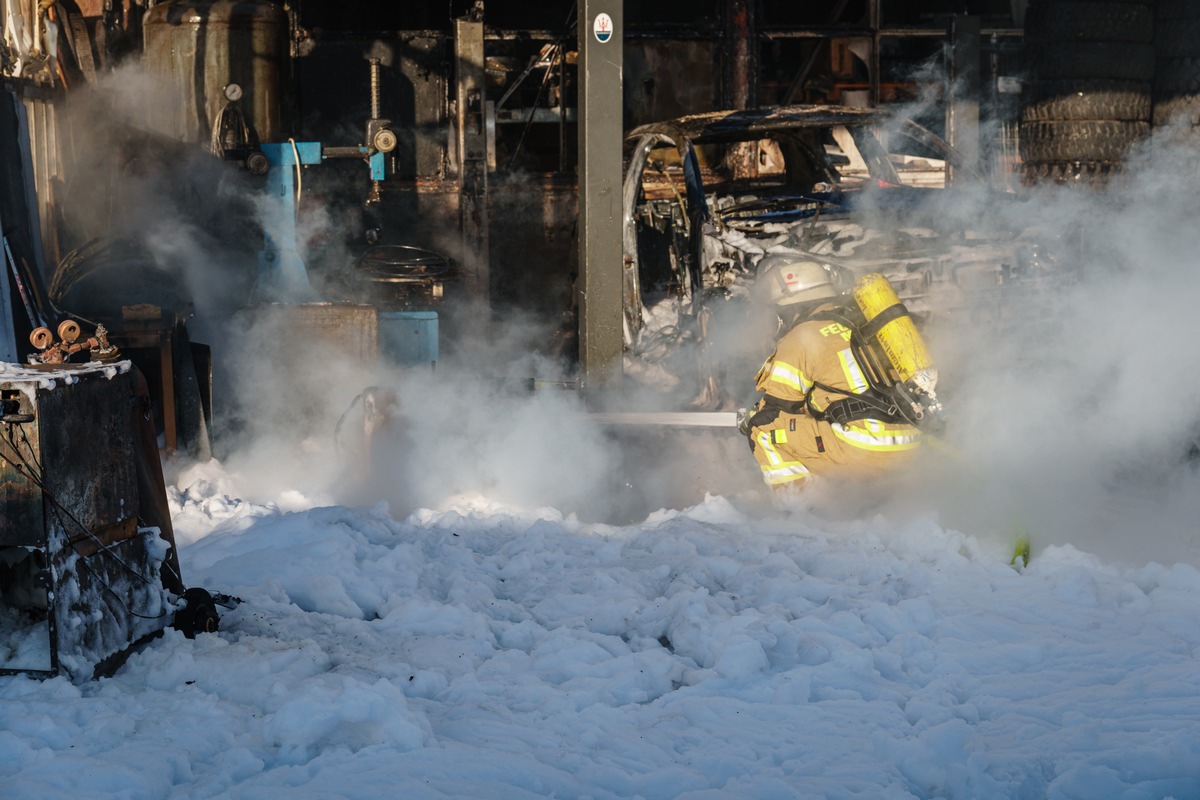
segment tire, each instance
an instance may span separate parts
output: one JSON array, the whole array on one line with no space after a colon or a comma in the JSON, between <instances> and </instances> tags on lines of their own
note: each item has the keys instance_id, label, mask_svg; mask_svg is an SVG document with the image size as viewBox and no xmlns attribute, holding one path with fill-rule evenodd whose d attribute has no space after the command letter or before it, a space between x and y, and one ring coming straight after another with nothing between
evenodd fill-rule
<instances>
[{"instance_id":1,"label":"tire","mask_svg":"<svg viewBox=\"0 0 1200 800\"><path fill-rule=\"evenodd\" d=\"M1157 0L1154 9L1156 22L1184 19L1200 19L1200 0Z\"/></svg>"},{"instance_id":2,"label":"tire","mask_svg":"<svg viewBox=\"0 0 1200 800\"><path fill-rule=\"evenodd\" d=\"M1103 0L1107 3L1119 3L1125 5L1139 5L1155 8L1155 0ZM1026 12L1035 5L1058 5L1066 3L1075 3L1081 0L1034 0L1028 7Z\"/></svg>"},{"instance_id":3,"label":"tire","mask_svg":"<svg viewBox=\"0 0 1200 800\"><path fill-rule=\"evenodd\" d=\"M1158 61L1152 95L1152 122L1156 127L1179 124L1200 125L1200 59L1165 59Z\"/></svg>"},{"instance_id":4,"label":"tire","mask_svg":"<svg viewBox=\"0 0 1200 800\"><path fill-rule=\"evenodd\" d=\"M1200 19L1177 19L1158 27L1154 39L1156 57L1160 60L1200 58Z\"/></svg>"},{"instance_id":5,"label":"tire","mask_svg":"<svg viewBox=\"0 0 1200 800\"><path fill-rule=\"evenodd\" d=\"M1177 125L1196 127L1200 125L1200 95L1193 94L1168 99L1155 103L1151 120L1154 127L1163 127Z\"/></svg>"},{"instance_id":6,"label":"tire","mask_svg":"<svg viewBox=\"0 0 1200 800\"><path fill-rule=\"evenodd\" d=\"M1200 59L1162 59L1157 64L1152 94L1155 100L1183 94L1188 94L1200 92Z\"/></svg>"},{"instance_id":7,"label":"tire","mask_svg":"<svg viewBox=\"0 0 1200 800\"><path fill-rule=\"evenodd\" d=\"M1051 121L1047 122L1025 122L1020 125L1020 148L1023 161L1037 163L1064 162L1121 162L1135 145L1149 135L1149 122L1109 121Z\"/></svg>"},{"instance_id":8,"label":"tire","mask_svg":"<svg viewBox=\"0 0 1200 800\"><path fill-rule=\"evenodd\" d=\"M1036 44L1029 47L1029 61L1033 74L1040 80L1071 80L1108 79L1138 81L1150 81L1153 77L1155 59L1153 45L1136 43L1096 42L1063 42L1055 44Z\"/></svg>"},{"instance_id":9,"label":"tire","mask_svg":"<svg viewBox=\"0 0 1200 800\"><path fill-rule=\"evenodd\" d=\"M1068 42L1132 42L1147 43L1152 41L1154 30L1154 14L1151 6L1117 2L1091 2L1077 1L1046 4L1035 3L1027 8L1024 27L1026 42L1035 43Z\"/></svg>"},{"instance_id":10,"label":"tire","mask_svg":"<svg viewBox=\"0 0 1200 800\"><path fill-rule=\"evenodd\" d=\"M1033 83L1029 88L1031 99L1021 110L1022 122L1035 122L1059 120L1096 120L1147 121L1151 114L1151 83L1143 81L1123 81L1093 79L1073 81L1049 81Z\"/></svg>"},{"instance_id":11,"label":"tire","mask_svg":"<svg viewBox=\"0 0 1200 800\"><path fill-rule=\"evenodd\" d=\"M1045 184L1049 183L1096 188L1104 188L1116 176L1122 172L1123 167L1120 163L1098 162L1079 162L1065 163L1054 162L1050 163L1027 163L1022 165L1021 181L1027 185Z\"/></svg>"}]
</instances>

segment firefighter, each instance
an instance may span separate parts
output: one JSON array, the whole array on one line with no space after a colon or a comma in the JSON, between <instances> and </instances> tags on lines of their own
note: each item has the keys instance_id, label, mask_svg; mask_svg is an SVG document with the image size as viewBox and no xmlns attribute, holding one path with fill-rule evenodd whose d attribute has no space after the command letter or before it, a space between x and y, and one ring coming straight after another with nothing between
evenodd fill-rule
<instances>
[{"instance_id":1,"label":"firefighter","mask_svg":"<svg viewBox=\"0 0 1200 800\"><path fill-rule=\"evenodd\" d=\"M755 406L739 415L739 430L748 437L766 484L777 492L790 493L804 489L814 476L834 478L871 478L908 464L921 439L920 431L882 403L873 394L851 344L852 329L835 318L839 295L827 270L821 264L784 255L772 255L760 262L756 284L779 316L783 333L756 377L756 391L763 393Z\"/></svg>"}]
</instances>

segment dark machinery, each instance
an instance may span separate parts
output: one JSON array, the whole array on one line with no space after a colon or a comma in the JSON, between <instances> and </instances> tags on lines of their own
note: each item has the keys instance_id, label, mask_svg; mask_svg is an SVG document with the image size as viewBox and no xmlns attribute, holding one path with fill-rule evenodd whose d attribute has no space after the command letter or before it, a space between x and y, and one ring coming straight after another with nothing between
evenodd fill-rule
<instances>
[{"instance_id":1,"label":"dark machinery","mask_svg":"<svg viewBox=\"0 0 1200 800\"><path fill-rule=\"evenodd\" d=\"M0 674L65 675L78 682L109 673L121 664L132 648L173 625L189 635L217 629L215 602L204 590L186 588L181 579L145 381L130 362L97 360L80 363L0 364L0 583ZM92 354L105 347L97 338Z\"/></svg>"},{"instance_id":2,"label":"dark machinery","mask_svg":"<svg viewBox=\"0 0 1200 800\"><path fill-rule=\"evenodd\" d=\"M335 147L320 142L294 141L259 143L253 129L246 125L236 107L242 91L232 83L226 87L227 104L213 132L213 149L227 160L241 162L249 172L266 176L266 201L262 209L263 241L253 293L254 301L274 307L267 313L274 316L284 313L292 316L290 326L310 329L336 317L338 327L360 326L360 339L379 343L380 354L398 364L432 364L438 360L438 314L430 307L442 299L445 284L458 276L450 260L421 248L379 244L377 228L368 232L369 249L360 257L351 277L353 302L330 302L313 286L297 242L297 216L305 167L320 165L331 159L361 160L369 167L370 187L364 205L371 207L381 202L381 187L388 174L388 156L399 144L388 120L381 117L380 58L370 58L371 109L363 144Z\"/></svg>"}]
</instances>

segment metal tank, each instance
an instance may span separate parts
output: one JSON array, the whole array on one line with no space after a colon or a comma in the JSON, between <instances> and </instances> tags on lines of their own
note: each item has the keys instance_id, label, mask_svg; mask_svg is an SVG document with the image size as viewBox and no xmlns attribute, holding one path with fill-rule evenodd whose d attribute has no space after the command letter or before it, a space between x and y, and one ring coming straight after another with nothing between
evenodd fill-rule
<instances>
[{"instance_id":1,"label":"metal tank","mask_svg":"<svg viewBox=\"0 0 1200 800\"><path fill-rule=\"evenodd\" d=\"M214 121L229 101L234 99L262 142L285 140L289 136L290 104L289 17L282 5L274 2L219 0L171 0L153 6L144 14L144 66L156 84L150 88L155 127L162 132L186 142L210 142ZM226 93L232 83L240 89Z\"/></svg>"}]
</instances>

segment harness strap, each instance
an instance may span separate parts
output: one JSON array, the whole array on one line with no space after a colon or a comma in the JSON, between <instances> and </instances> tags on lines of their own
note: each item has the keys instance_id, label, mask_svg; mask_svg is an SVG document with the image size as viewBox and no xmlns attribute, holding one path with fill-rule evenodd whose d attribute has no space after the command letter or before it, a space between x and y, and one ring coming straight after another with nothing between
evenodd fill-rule
<instances>
[{"instance_id":1,"label":"harness strap","mask_svg":"<svg viewBox=\"0 0 1200 800\"><path fill-rule=\"evenodd\" d=\"M860 332L863 338L867 340L872 338L887 324L901 317L908 316L908 308L902 303L896 303L886 308L873 318L861 326Z\"/></svg>"},{"instance_id":2,"label":"harness strap","mask_svg":"<svg viewBox=\"0 0 1200 800\"><path fill-rule=\"evenodd\" d=\"M908 421L900 413L898 405L882 392L872 387L862 394L847 395L844 391L815 381L814 389L819 388L825 391L846 396L832 402L823 410L816 410L811 403L811 391L807 399L808 411L815 419L841 424L868 418L899 423Z\"/></svg>"},{"instance_id":3,"label":"harness strap","mask_svg":"<svg viewBox=\"0 0 1200 800\"><path fill-rule=\"evenodd\" d=\"M868 369L864 374L869 384L867 391L861 394L852 394L820 382L813 382L812 387L802 400L786 401L768 394L763 396L763 407L748 422L753 427L768 425L782 413L795 414L809 413L815 420L841 424L868 418L886 422L915 424L902 413L900 406L889 387L880 383ZM841 306L812 313L807 319L837 322L850 329L856 359L863 361L862 351L881 329L890 322L908 314L908 310L903 303L897 303L885 309L868 323L859 310L848 306ZM812 406L812 393L816 388L843 397L833 401L824 410L818 410Z\"/></svg>"},{"instance_id":4,"label":"harness strap","mask_svg":"<svg viewBox=\"0 0 1200 800\"><path fill-rule=\"evenodd\" d=\"M808 394L804 398L799 400L787 401L769 394L765 394L763 398L764 405L764 409L769 408L791 414L800 414L805 412L808 407Z\"/></svg>"}]
</instances>

